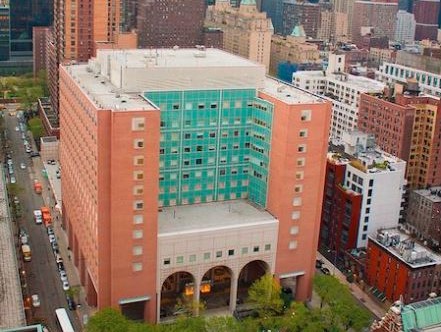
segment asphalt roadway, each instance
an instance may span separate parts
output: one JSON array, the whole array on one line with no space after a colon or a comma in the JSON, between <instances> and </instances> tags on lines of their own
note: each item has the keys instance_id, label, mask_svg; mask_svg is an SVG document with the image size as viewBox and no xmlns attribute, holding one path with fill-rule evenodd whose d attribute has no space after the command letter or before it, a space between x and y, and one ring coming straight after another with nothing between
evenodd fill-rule
<instances>
[{"instance_id":1,"label":"asphalt roadway","mask_svg":"<svg viewBox=\"0 0 441 332\"><path fill-rule=\"evenodd\" d=\"M17 222L15 229L16 233L20 228L24 228L29 235L32 254L32 262L23 262L17 236L17 248L19 265L25 272L20 272L25 275L26 285L23 293L29 295L38 294L41 302L41 306L37 308L32 308L26 311L28 322L37 319L44 321L50 332L59 330L56 324L55 313L55 309L63 307L68 311L72 322L76 331L82 331L78 321L67 308L66 296L61 283L53 252L48 239L46 228L43 224L38 225L34 222L33 215L33 210L38 209L44 205L43 199L41 194L35 194L33 187L33 181L35 177L35 172L41 172L41 170L34 166L33 158L29 157L24 148L21 131L16 131L16 127L20 125L16 116L12 113L14 115L5 115L5 126L7 130L9 145L14 167L14 174L17 181L17 185L21 188L18 195L21 206L22 216ZM26 164L26 169L21 169L20 165L22 162ZM44 184L43 193L48 190Z\"/></svg>"}]
</instances>

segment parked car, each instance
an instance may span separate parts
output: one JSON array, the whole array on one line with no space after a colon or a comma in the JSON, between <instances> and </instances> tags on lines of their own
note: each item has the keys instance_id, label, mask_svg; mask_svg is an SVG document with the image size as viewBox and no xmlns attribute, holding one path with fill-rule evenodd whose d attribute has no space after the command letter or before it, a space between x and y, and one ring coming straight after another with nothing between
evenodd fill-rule
<instances>
[{"instance_id":1,"label":"parked car","mask_svg":"<svg viewBox=\"0 0 441 332\"><path fill-rule=\"evenodd\" d=\"M64 270L60 270L59 272L61 281L63 282L68 280L67 275L67 274Z\"/></svg>"},{"instance_id":2,"label":"parked car","mask_svg":"<svg viewBox=\"0 0 441 332\"><path fill-rule=\"evenodd\" d=\"M75 301L69 296L67 296L66 299L69 310L76 310L76 306L77 308Z\"/></svg>"},{"instance_id":3,"label":"parked car","mask_svg":"<svg viewBox=\"0 0 441 332\"><path fill-rule=\"evenodd\" d=\"M48 227L47 229L47 233L48 235L53 234L54 234L53 228L52 227Z\"/></svg>"},{"instance_id":4,"label":"parked car","mask_svg":"<svg viewBox=\"0 0 441 332\"><path fill-rule=\"evenodd\" d=\"M15 131L19 131L19 127L17 125L15 128Z\"/></svg>"},{"instance_id":5,"label":"parked car","mask_svg":"<svg viewBox=\"0 0 441 332\"><path fill-rule=\"evenodd\" d=\"M15 205L16 203L16 205L20 203L18 197L16 196L14 196L13 201Z\"/></svg>"},{"instance_id":6,"label":"parked car","mask_svg":"<svg viewBox=\"0 0 441 332\"><path fill-rule=\"evenodd\" d=\"M65 271L64 265L61 261L61 263L57 263L58 270L61 272L61 271Z\"/></svg>"},{"instance_id":7,"label":"parked car","mask_svg":"<svg viewBox=\"0 0 441 332\"><path fill-rule=\"evenodd\" d=\"M25 163L21 163L20 166L20 168L24 170L25 168L26 170L26 164Z\"/></svg>"},{"instance_id":8,"label":"parked car","mask_svg":"<svg viewBox=\"0 0 441 332\"><path fill-rule=\"evenodd\" d=\"M324 265L324 261L320 259L316 259L315 266L315 267L320 269Z\"/></svg>"},{"instance_id":9,"label":"parked car","mask_svg":"<svg viewBox=\"0 0 441 332\"><path fill-rule=\"evenodd\" d=\"M59 249L58 245L56 241L55 241L51 243L52 249L54 251Z\"/></svg>"},{"instance_id":10,"label":"parked car","mask_svg":"<svg viewBox=\"0 0 441 332\"><path fill-rule=\"evenodd\" d=\"M16 178L13 176L11 176L10 181L11 184L15 184L16 182Z\"/></svg>"},{"instance_id":11,"label":"parked car","mask_svg":"<svg viewBox=\"0 0 441 332\"><path fill-rule=\"evenodd\" d=\"M322 273L326 275L330 275L330 270L328 268L324 267L323 267L320 269Z\"/></svg>"},{"instance_id":12,"label":"parked car","mask_svg":"<svg viewBox=\"0 0 441 332\"><path fill-rule=\"evenodd\" d=\"M7 164L10 166L14 165L13 164L13 160L9 158L7 161Z\"/></svg>"},{"instance_id":13,"label":"parked car","mask_svg":"<svg viewBox=\"0 0 441 332\"><path fill-rule=\"evenodd\" d=\"M49 236L49 240L51 244L54 242L56 242L56 238L54 234L50 234Z\"/></svg>"},{"instance_id":14,"label":"parked car","mask_svg":"<svg viewBox=\"0 0 441 332\"><path fill-rule=\"evenodd\" d=\"M62 259L61 255L57 254L55 258L56 258L56 263L62 263L63 261L63 257Z\"/></svg>"},{"instance_id":15,"label":"parked car","mask_svg":"<svg viewBox=\"0 0 441 332\"><path fill-rule=\"evenodd\" d=\"M27 234L24 234L20 235L20 241L22 245L28 244L29 240L29 238Z\"/></svg>"},{"instance_id":16,"label":"parked car","mask_svg":"<svg viewBox=\"0 0 441 332\"><path fill-rule=\"evenodd\" d=\"M26 146L25 150L27 154L28 153L32 153L32 150L30 146Z\"/></svg>"},{"instance_id":17,"label":"parked car","mask_svg":"<svg viewBox=\"0 0 441 332\"><path fill-rule=\"evenodd\" d=\"M70 289L70 286L68 281L63 281L63 290L66 291Z\"/></svg>"},{"instance_id":18,"label":"parked car","mask_svg":"<svg viewBox=\"0 0 441 332\"><path fill-rule=\"evenodd\" d=\"M40 156L39 152L30 152L30 157L36 157Z\"/></svg>"},{"instance_id":19,"label":"parked car","mask_svg":"<svg viewBox=\"0 0 441 332\"><path fill-rule=\"evenodd\" d=\"M39 296L37 294L33 294L31 297L32 301L32 306L36 308L40 307L41 303L40 302Z\"/></svg>"}]
</instances>

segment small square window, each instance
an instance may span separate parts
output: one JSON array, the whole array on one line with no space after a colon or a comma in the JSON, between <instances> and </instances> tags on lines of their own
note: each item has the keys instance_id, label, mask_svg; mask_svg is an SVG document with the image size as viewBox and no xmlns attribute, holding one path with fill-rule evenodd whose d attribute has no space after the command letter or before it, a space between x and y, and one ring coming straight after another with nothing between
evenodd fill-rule
<instances>
[{"instance_id":1,"label":"small square window","mask_svg":"<svg viewBox=\"0 0 441 332\"><path fill-rule=\"evenodd\" d=\"M303 185L295 185L294 190L295 193L299 193L303 192Z\"/></svg>"},{"instance_id":2,"label":"small square window","mask_svg":"<svg viewBox=\"0 0 441 332\"><path fill-rule=\"evenodd\" d=\"M300 171L296 172L296 179L298 180L302 180L304 177L304 173L303 171Z\"/></svg>"},{"instance_id":3,"label":"small square window","mask_svg":"<svg viewBox=\"0 0 441 332\"><path fill-rule=\"evenodd\" d=\"M142 224L143 222L143 215L134 215L133 218L133 223L136 224Z\"/></svg>"},{"instance_id":4,"label":"small square window","mask_svg":"<svg viewBox=\"0 0 441 332\"><path fill-rule=\"evenodd\" d=\"M184 135L184 139L191 139L191 133L185 133Z\"/></svg>"},{"instance_id":5,"label":"small square window","mask_svg":"<svg viewBox=\"0 0 441 332\"><path fill-rule=\"evenodd\" d=\"M189 262L195 262L196 260L196 256L197 255L193 254L189 256Z\"/></svg>"},{"instance_id":6,"label":"small square window","mask_svg":"<svg viewBox=\"0 0 441 332\"><path fill-rule=\"evenodd\" d=\"M296 220L300 219L300 211L293 211L292 214L292 220Z\"/></svg>"},{"instance_id":7,"label":"small square window","mask_svg":"<svg viewBox=\"0 0 441 332\"><path fill-rule=\"evenodd\" d=\"M134 147L135 149L139 149L144 148L144 140L142 139L135 139L134 142Z\"/></svg>"},{"instance_id":8,"label":"small square window","mask_svg":"<svg viewBox=\"0 0 441 332\"><path fill-rule=\"evenodd\" d=\"M235 251L233 250L235 249L231 249L229 250L228 251L228 256L234 256Z\"/></svg>"},{"instance_id":9,"label":"small square window","mask_svg":"<svg viewBox=\"0 0 441 332\"><path fill-rule=\"evenodd\" d=\"M221 258L222 256L222 251L216 251L216 258Z\"/></svg>"},{"instance_id":10,"label":"small square window","mask_svg":"<svg viewBox=\"0 0 441 332\"><path fill-rule=\"evenodd\" d=\"M208 252L205 252L203 256L204 260L209 260L211 256L212 255Z\"/></svg>"},{"instance_id":11,"label":"small square window","mask_svg":"<svg viewBox=\"0 0 441 332\"><path fill-rule=\"evenodd\" d=\"M134 230L132 235L133 239L139 239L143 238L143 231L141 230Z\"/></svg>"},{"instance_id":12,"label":"small square window","mask_svg":"<svg viewBox=\"0 0 441 332\"><path fill-rule=\"evenodd\" d=\"M289 249L292 250L297 248L298 242L295 240L291 241L289 243Z\"/></svg>"},{"instance_id":13,"label":"small square window","mask_svg":"<svg viewBox=\"0 0 441 332\"><path fill-rule=\"evenodd\" d=\"M306 145L304 144L300 145L298 147L298 152L302 153L306 152Z\"/></svg>"},{"instance_id":14,"label":"small square window","mask_svg":"<svg viewBox=\"0 0 441 332\"><path fill-rule=\"evenodd\" d=\"M302 110L301 113L301 121L311 121L311 112L312 114L311 110Z\"/></svg>"},{"instance_id":15,"label":"small square window","mask_svg":"<svg viewBox=\"0 0 441 332\"><path fill-rule=\"evenodd\" d=\"M142 263L134 263L133 262L132 267L133 272L137 272L142 271L143 268Z\"/></svg>"},{"instance_id":16,"label":"small square window","mask_svg":"<svg viewBox=\"0 0 441 332\"><path fill-rule=\"evenodd\" d=\"M293 200L293 206L301 206L302 204L302 198L300 197L295 197Z\"/></svg>"},{"instance_id":17,"label":"small square window","mask_svg":"<svg viewBox=\"0 0 441 332\"><path fill-rule=\"evenodd\" d=\"M141 131L145 129L145 118L132 118L132 130L135 131Z\"/></svg>"},{"instance_id":18,"label":"small square window","mask_svg":"<svg viewBox=\"0 0 441 332\"><path fill-rule=\"evenodd\" d=\"M259 246L254 246L253 248L253 252L259 252L260 249Z\"/></svg>"},{"instance_id":19,"label":"small square window","mask_svg":"<svg viewBox=\"0 0 441 332\"><path fill-rule=\"evenodd\" d=\"M297 165L298 167L302 167L305 166L305 158L297 158Z\"/></svg>"},{"instance_id":20,"label":"small square window","mask_svg":"<svg viewBox=\"0 0 441 332\"><path fill-rule=\"evenodd\" d=\"M307 129L303 129L299 131L299 136L303 138L306 138L308 135L308 131Z\"/></svg>"},{"instance_id":21,"label":"small square window","mask_svg":"<svg viewBox=\"0 0 441 332\"><path fill-rule=\"evenodd\" d=\"M144 206L144 202L140 200L139 201L135 201L134 204L134 210L143 210Z\"/></svg>"},{"instance_id":22,"label":"small square window","mask_svg":"<svg viewBox=\"0 0 441 332\"><path fill-rule=\"evenodd\" d=\"M271 244L265 244L265 251L267 251L271 250Z\"/></svg>"},{"instance_id":23,"label":"small square window","mask_svg":"<svg viewBox=\"0 0 441 332\"><path fill-rule=\"evenodd\" d=\"M299 230L299 227L297 226L292 226L290 229L290 233L291 235L295 235L298 234Z\"/></svg>"},{"instance_id":24,"label":"small square window","mask_svg":"<svg viewBox=\"0 0 441 332\"><path fill-rule=\"evenodd\" d=\"M142 255L143 251L143 247L141 246L135 246L132 248L132 252L134 256L137 256Z\"/></svg>"},{"instance_id":25,"label":"small square window","mask_svg":"<svg viewBox=\"0 0 441 332\"><path fill-rule=\"evenodd\" d=\"M134 171L134 180L143 180L144 176L143 178L143 171Z\"/></svg>"},{"instance_id":26,"label":"small square window","mask_svg":"<svg viewBox=\"0 0 441 332\"><path fill-rule=\"evenodd\" d=\"M241 251L242 252L242 256L243 255L248 253L248 247L243 247Z\"/></svg>"},{"instance_id":27,"label":"small square window","mask_svg":"<svg viewBox=\"0 0 441 332\"><path fill-rule=\"evenodd\" d=\"M170 265L171 263L171 259L169 258L165 258L163 261L163 265Z\"/></svg>"},{"instance_id":28,"label":"small square window","mask_svg":"<svg viewBox=\"0 0 441 332\"><path fill-rule=\"evenodd\" d=\"M134 164L135 166L139 166L144 165L144 156L135 156L134 159Z\"/></svg>"},{"instance_id":29,"label":"small square window","mask_svg":"<svg viewBox=\"0 0 441 332\"><path fill-rule=\"evenodd\" d=\"M142 195L144 193L143 190L144 189L143 185L137 185L133 187L133 194L136 195Z\"/></svg>"},{"instance_id":30,"label":"small square window","mask_svg":"<svg viewBox=\"0 0 441 332\"><path fill-rule=\"evenodd\" d=\"M177 264L182 264L184 261L184 257L182 256L177 256L176 261Z\"/></svg>"}]
</instances>

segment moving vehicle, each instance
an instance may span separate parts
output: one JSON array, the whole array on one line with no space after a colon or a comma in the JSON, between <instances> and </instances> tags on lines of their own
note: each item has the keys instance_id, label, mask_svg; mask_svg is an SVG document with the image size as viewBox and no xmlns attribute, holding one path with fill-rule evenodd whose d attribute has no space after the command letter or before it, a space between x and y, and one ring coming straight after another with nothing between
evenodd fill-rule
<instances>
[{"instance_id":1,"label":"moving vehicle","mask_svg":"<svg viewBox=\"0 0 441 332\"><path fill-rule=\"evenodd\" d=\"M35 193L40 194L42 193L42 187L41 183L37 180L34 180L34 189Z\"/></svg>"},{"instance_id":2,"label":"moving vehicle","mask_svg":"<svg viewBox=\"0 0 441 332\"><path fill-rule=\"evenodd\" d=\"M22 254L23 254L23 258L25 262L30 262L32 258L31 249L29 245L27 244L25 244L21 246Z\"/></svg>"},{"instance_id":3,"label":"moving vehicle","mask_svg":"<svg viewBox=\"0 0 441 332\"><path fill-rule=\"evenodd\" d=\"M57 321L58 326L62 332L75 332L73 327L66 310L65 308L59 308L55 310L56 321Z\"/></svg>"},{"instance_id":4,"label":"moving vehicle","mask_svg":"<svg viewBox=\"0 0 441 332\"><path fill-rule=\"evenodd\" d=\"M32 301L32 306L36 308L39 307L40 307L41 303L40 302L39 296L37 294L33 294L31 297Z\"/></svg>"},{"instance_id":5,"label":"moving vehicle","mask_svg":"<svg viewBox=\"0 0 441 332\"><path fill-rule=\"evenodd\" d=\"M42 222L42 215L41 210L35 210L33 211L34 219L36 224L41 224Z\"/></svg>"},{"instance_id":6,"label":"moving vehicle","mask_svg":"<svg viewBox=\"0 0 441 332\"><path fill-rule=\"evenodd\" d=\"M41 209L43 221L46 227L47 227L52 224L52 219L49 208L45 206L44 205Z\"/></svg>"}]
</instances>

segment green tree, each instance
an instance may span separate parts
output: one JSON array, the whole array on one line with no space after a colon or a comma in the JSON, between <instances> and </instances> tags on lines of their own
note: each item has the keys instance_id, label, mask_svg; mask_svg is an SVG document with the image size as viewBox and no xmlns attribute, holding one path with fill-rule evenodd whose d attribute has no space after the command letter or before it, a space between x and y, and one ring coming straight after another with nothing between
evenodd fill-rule
<instances>
[{"instance_id":1,"label":"green tree","mask_svg":"<svg viewBox=\"0 0 441 332\"><path fill-rule=\"evenodd\" d=\"M81 286L79 285L73 285L75 286L71 286L66 292L67 295L72 298L77 302L80 302L78 301L78 297L79 295L81 290Z\"/></svg>"},{"instance_id":2,"label":"green tree","mask_svg":"<svg viewBox=\"0 0 441 332\"><path fill-rule=\"evenodd\" d=\"M248 301L253 304L260 317L267 317L281 314L283 311L283 301L281 297L281 287L277 280L273 278L272 274L266 274L252 284L248 291Z\"/></svg>"},{"instance_id":3,"label":"green tree","mask_svg":"<svg viewBox=\"0 0 441 332\"><path fill-rule=\"evenodd\" d=\"M128 320L118 311L112 308L106 308L101 310L91 317L88 322L85 328L85 332L128 332L132 324L129 320Z\"/></svg>"},{"instance_id":4,"label":"green tree","mask_svg":"<svg viewBox=\"0 0 441 332\"><path fill-rule=\"evenodd\" d=\"M33 136L35 140L40 140L38 139L44 135L44 133L43 124L41 119L37 117L34 117L28 121L29 129L32 133Z\"/></svg>"}]
</instances>

